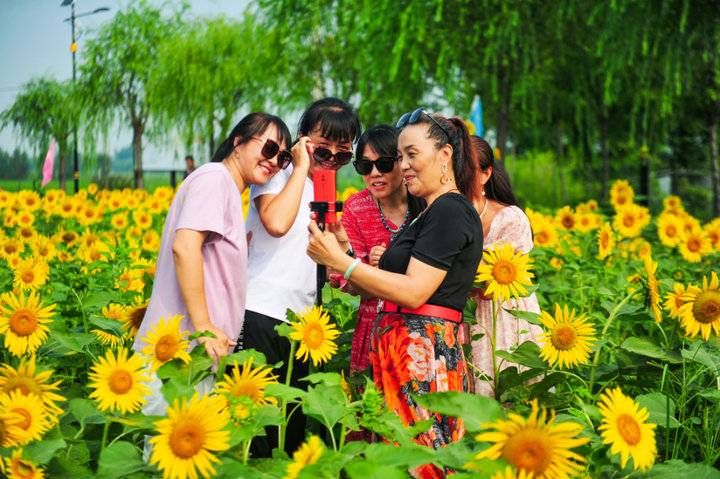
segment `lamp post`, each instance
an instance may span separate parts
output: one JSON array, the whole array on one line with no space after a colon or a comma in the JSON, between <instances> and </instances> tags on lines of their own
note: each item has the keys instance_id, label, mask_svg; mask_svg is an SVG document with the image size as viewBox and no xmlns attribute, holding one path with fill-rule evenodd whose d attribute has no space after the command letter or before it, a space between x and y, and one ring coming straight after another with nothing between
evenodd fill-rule
<instances>
[{"instance_id":1,"label":"lamp post","mask_svg":"<svg viewBox=\"0 0 720 479\"><path fill-rule=\"evenodd\" d=\"M76 80L76 54L77 48L75 19L106 11L110 11L108 7L101 7L89 12L75 15L75 0L63 0L61 6L71 6L71 16L63 21L69 21L71 25L71 42L70 49L72 57L72 80L74 84ZM73 168L74 190L75 194L79 192L79 165L77 141L77 120L73 128Z\"/></svg>"}]
</instances>

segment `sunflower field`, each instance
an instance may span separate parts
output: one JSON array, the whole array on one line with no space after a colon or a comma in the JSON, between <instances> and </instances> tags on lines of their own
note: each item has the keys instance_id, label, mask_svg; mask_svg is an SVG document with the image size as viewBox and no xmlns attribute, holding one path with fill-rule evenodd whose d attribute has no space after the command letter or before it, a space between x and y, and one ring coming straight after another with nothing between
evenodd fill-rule
<instances>
[{"instance_id":1,"label":"sunflower field","mask_svg":"<svg viewBox=\"0 0 720 479\"><path fill-rule=\"evenodd\" d=\"M551 478L584 477L720 478L720 218L704 224L685 211L680 197L669 196L657 216L636 202L628 182L615 181L608 206L592 201L554 211L526 210L533 227L535 248L528 257L501 247L487 252L476 279L499 311L509 299L537 292L542 313L512 312L544 329L537 343L527 342L510 351L494 351L496 398L456 393L421 394L414 399L429 411L461 417L467 433L451 446L435 450L417 445L412 439L428 425L424 421L408 428L385 405L371 378L346 376L357 299L327 288L323 307L287 313L291 322L277 331L291 340L295 360L311 363L306 389L294 388L253 350L230 354L217 367L179 326L180 317L164 318L148 336L149 347L137 353L130 348L149 297L164 218L174 195L173 189L110 191L91 185L72 197L59 190L0 192L0 336L0 471L5 477L192 478L404 478L417 466L433 463L458 478ZM290 457L279 449L271 459L254 459L250 453L251 439L271 430L283 445L286 419L298 410L313 419L306 442ZM165 416L145 416L142 411L152 387L159 387L170 405ZM350 439L369 432L384 439L372 443ZM474 303L468 302L464 321L474 322Z\"/></svg>"}]
</instances>

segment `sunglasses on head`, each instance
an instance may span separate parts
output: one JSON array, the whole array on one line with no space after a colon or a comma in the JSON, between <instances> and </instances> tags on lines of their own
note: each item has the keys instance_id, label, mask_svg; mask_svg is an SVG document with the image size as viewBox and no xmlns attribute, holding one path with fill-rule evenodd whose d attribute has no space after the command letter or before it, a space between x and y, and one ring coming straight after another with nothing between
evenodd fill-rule
<instances>
[{"instance_id":1,"label":"sunglasses on head","mask_svg":"<svg viewBox=\"0 0 720 479\"><path fill-rule=\"evenodd\" d=\"M450 140L450 136L447 130L430 114L422 108L419 108L411 112L408 112L402 115L399 119L396 124L396 128L400 129L404 127L409 124L414 124L419 122L420 118L424 115L430 119L433 122L445 133L446 137Z\"/></svg>"},{"instance_id":2,"label":"sunglasses on head","mask_svg":"<svg viewBox=\"0 0 720 479\"><path fill-rule=\"evenodd\" d=\"M277 155L277 163L279 168L284 169L291 163L293 158L291 153L287 150L280 150L280 147L278 143L271 139L267 139L261 150L261 153L263 157L269 160L273 158Z\"/></svg>"},{"instance_id":3,"label":"sunglasses on head","mask_svg":"<svg viewBox=\"0 0 720 479\"><path fill-rule=\"evenodd\" d=\"M333 154L332 151L324 147L316 147L313 151L313 157L316 162L327 168L338 168L347 164L351 161L353 154L351 151L339 151Z\"/></svg>"},{"instance_id":4,"label":"sunglasses on head","mask_svg":"<svg viewBox=\"0 0 720 479\"><path fill-rule=\"evenodd\" d=\"M373 166L377 169L379 173L388 173L392 171L398 159L397 157L387 156L381 157L375 160L370 160L363 158L356 159L353 163L356 171L361 175L367 175L372 172Z\"/></svg>"}]
</instances>

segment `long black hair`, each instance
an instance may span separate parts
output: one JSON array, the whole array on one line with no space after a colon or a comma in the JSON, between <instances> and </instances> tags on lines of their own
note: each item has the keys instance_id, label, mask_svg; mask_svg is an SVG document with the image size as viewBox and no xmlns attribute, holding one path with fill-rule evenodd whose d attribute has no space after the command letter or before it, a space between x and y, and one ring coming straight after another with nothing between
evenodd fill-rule
<instances>
[{"instance_id":1,"label":"long black hair","mask_svg":"<svg viewBox=\"0 0 720 479\"><path fill-rule=\"evenodd\" d=\"M380 124L369 128L362 133L358 140L355 152L356 158L361 158L365 151L365 147L370 146L379 156L392 157L397 157L397 147L398 131L395 127L385 124ZM408 192L407 197L409 213L408 217L413 220L427 205L425 200L412 195Z\"/></svg>"},{"instance_id":2,"label":"long black hair","mask_svg":"<svg viewBox=\"0 0 720 479\"><path fill-rule=\"evenodd\" d=\"M278 132L281 148L289 149L291 142L291 135L288 127L279 117L262 112L255 112L249 114L238 122L224 141L220 145L217 149L212 158L211 162L221 162L230 155L236 145L243 144L248 142L252 137L263 133L271 124L275 126ZM237 144L235 142L236 137L238 139Z\"/></svg>"},{"instance_id":3,"label":"long black hair","mask_svg":"<svg viewBox=\"0 0 720 479\"><path fill-rule=\"evenodd\" d=\"M495 161L493 151L489 144L483 139L475 135L471 135L471 140L474 151L474 157L477 162L477 166L480 170L485 171L492 166L493 171L484 188L486 198L493 200L505 205L521 206L513 193L510 180L504 165ZM475 199L477 200L481 194L481 188L478 184Z\"/></svg>"},{"instance_id":4,"label":"long black hair","mask_svg":"<svg viewBox=\"0 0 720 479\"><path fill-rule=\"evenodd\" d=\"M313 102L305 111L300 119L298 131L299 136L309 135L313 130L318 129L321 136L332 141L341 142L355 142L361 132L361 124L356 112L351 105L340 99L332 97L328 97Z\"/></svg>"}]
</instances>

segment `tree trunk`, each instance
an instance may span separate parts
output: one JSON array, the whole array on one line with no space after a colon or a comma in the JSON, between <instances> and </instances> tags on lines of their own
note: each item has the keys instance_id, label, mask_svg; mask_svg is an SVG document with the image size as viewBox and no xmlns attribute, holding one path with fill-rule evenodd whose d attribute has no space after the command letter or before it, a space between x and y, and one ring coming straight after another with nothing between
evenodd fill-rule
<instances>
[{"instance_id":1,"label":"tree trunk","mask_svg":"<svg viewBox=\"0 0 720 479\"><path fill-rule=\"evenodd\" d=\"M711 116L709 135L710 137L710 151L712 188L713 192L712 205L713 217L717 217L720 216L720 166L718 156L718 137L717 132L720 119L720 100L714 103L714 110Z\"/></svg>"},{"instance_id":2,"label":"tree trunk","mask_svg":"<svg viewBox=\"0 0 720 479\"><path fill-rule=\"evenodd\" d=\"M58 172L59 188L64 191L66 187L66 177L65 173L66 167L66 156L63 149L60 150L64 152L58 156Z\"/></svg>"},{"instance_id":3,"label":"tree trunk","mask_svg":"<svg viewBox=\"0 0 720 479\"><path fill-rule=\"evenodd\" d=\"M134 170L134 188L144 189L142 154L143 152L142 143L142 139L144 128L144 126L140 120L133 120L133 137L132 142L133 148Z\"/></svg>"},{"instance_id":4,"label":"tree trunk","mask_svg":"<svg viewBox=\"0 0 720 479\"><path fill-rule=\"evenodd\" d=\"M607 115L602 115L600 128L601 142L600 140L602 165L601 176L601 201L604 202L608 200L609 185L610 179L610 159L608 133L608 124Z\"/></svg>"},{"instance_id":5,"label":"tree trunk","mask_svg":"<svg viewBox=\"0 0 720 479\"><path fill-rule=\"evenodd\" d=\"M568 198L566 180L564 172L564 163L565 155L563 139L564 135L564 131L561 122L557 124L555 129L557 158L556 163L560 185L561 199L562 204L568 204Z\"/></svg>"},{"instance_id":6,"label":"tree trunk","mask_svg":"<svg viewBox=\"0 0 720 479\"><path fill-rule=\"evenodd\" d=\"M497 139L496 146L500 152L500 159L504 160L505 156L510 122L511 85L511 83L507 70L503 69L500 73L500 102L498 110L497 131Z\"/></svg>"}]
</instances>

